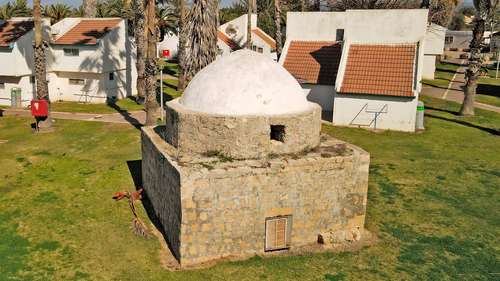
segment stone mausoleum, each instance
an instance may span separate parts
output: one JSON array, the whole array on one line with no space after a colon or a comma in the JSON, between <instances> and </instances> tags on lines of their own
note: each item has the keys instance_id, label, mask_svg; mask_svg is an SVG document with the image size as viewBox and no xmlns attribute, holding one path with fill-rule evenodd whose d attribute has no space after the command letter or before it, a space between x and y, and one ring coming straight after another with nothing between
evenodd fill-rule
<instances>
[{"instance_id":1,"label":"stone mausoleum","mask_svg":"<svg viewBox=\"0 0 500 281\"><path fill-rule=\"evenodd\" d=\"M183 96L166 103L167 126L145 127L142 132L143 184L171 251L183 268L222 258L237 258L283 252L293 253L319 242L323 245L356 241L363 238L368 182L369 154L362 149L321 134L321 109L317 104L309 102L297 81L281 66L266 56L247 50L240 50L215 61L198 73L187 87Z\"/></svg>"}]
</instances>

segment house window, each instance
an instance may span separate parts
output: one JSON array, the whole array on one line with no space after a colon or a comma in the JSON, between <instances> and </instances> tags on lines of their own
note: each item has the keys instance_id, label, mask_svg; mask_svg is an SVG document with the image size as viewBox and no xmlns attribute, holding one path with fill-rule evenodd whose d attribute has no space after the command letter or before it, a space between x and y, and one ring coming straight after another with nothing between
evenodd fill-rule
<instances>
[{"instance_id":1,"label":"house window","mask_svg":"<svg viewBox=\"0 0 500 281\"><path fill-rule=\"evenodd\" d=\"M109 73L109 80L112 81L114 80L114 73Z\"/></svg>"},{"instance_id":2,"label":"house window","mask_svg":"<svg viewBox=\"0 0 500 281\"><path fill-rule=\"evenodd\" d=\"M273 140L281 142L284 142L285 140L285 126L283 125L271 125L270 129L270 139Z\"/></svg>"},{"instance_id":3,"label":"house window","mask_svg":"<svg viewBox=\"0 0 500 281\"><path fill-rule=\"evenodd\" d=\"M344 39L344 29L336 29L336 41L343 41Z\"/></svg>"},{"instance_id":4,"label":"house window","mask_svg":"<svg viewBox=\"0 0 500 281\"><path fill-rule=\"evenodd\" d=\"M0 82L0 89L5 89L5 82Z\"/></svg>"},{"instance_id":5,"label":"house window","mask_svg":"<svg viewBox=\"0 0 500 281\"><path fill-rule=\"evenodd\" d=\"M263 48L262 47L258 47L257 50L258 53L263 53Z\"/></svg>"},{"instance_id":6,"label":"house window","mask_svg":"<svg viewBox=\"0 0 500 281\"><path fill-rule=\"evenodd\" d=\"M253 45L252 48L253 51L257 51L257 46L255 45Z\"/></svg>"},{"instance_id":7,"label":"house window","mask_svg":"<svg viewBox=\"0 0 500 281\"><path fill-rule=\"evenodd\" d=\"M449 44L453 43L453 36L446 36L445 39L445 44Z\"/></svg>"},{"instance_id":8,"label":"house window","mask_svg":"<svg viewBox=\"0 0 500 281\"><path fill-rule=\"evenodd\" d=\"M31 84L35 84L35 76L30 76L30 80L29 78Z\"/></svg>"},{"instance_id":9,"label":"house window","mask_svg":"<svg viewBox=\"0 0 500 281\"><path fill-rule=\"evenodd\" d=\"M64 55L67 56L79 56L79 49L73 48L64 48L63 51L64 51Z\"/></svg>"},{"instance_id":10,"label":"house window","mask_svg":"<svg viewBox=\"0 0 500 281\"><path fill-rule=\"evenodd\" d=\"M83 85L85 84L85 80L83 79L71 79L70 77L69 82L69 84L72 85Z\"/></svg>"},{"instance_id":11,"label":"house window","mask_svg":"<svg viewBox=\"0 0 500 281\"><path fill-rule=\"evenodd\" d=\"M280 216L276 217L266 218L265 225L265 251L269 251L280 250L289 248L291 243L291 239L292 215L286 216Z\"/></svg>"}]
</instances>

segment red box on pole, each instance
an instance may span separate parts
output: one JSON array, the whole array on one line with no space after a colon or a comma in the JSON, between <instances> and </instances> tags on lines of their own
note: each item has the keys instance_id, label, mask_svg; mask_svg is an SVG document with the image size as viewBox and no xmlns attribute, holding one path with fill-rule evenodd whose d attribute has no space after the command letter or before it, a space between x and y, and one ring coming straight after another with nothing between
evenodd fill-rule
<instances>
[{"instance_id":1,"label":"red box on pole","mask_svg":"<svg viewBox=\"0 0 500 281\"><path fill-rule=\"evenodd\" d=\"M31 110L32 116L37 117L43 117L48 116L48 104L47 100L32 100L31 103Z\"/></svg>"},{"instance_id":2,"label":"red box on pole","mask_svg":"<svg viewBox=\"0 0 500 281\"><path fill-rule=\"evenodd\" d=\"M170 50L162 50L162 57L165 58L169 57L170 55Z\"/></svg>"}]
</instances>

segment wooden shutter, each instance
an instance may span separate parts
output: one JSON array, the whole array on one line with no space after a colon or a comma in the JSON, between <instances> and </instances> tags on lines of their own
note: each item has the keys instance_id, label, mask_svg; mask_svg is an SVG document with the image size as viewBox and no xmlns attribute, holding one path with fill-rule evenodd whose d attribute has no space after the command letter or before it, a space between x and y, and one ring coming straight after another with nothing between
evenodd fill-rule
<instances>
[{"instance_id":1,"label":"wooden shutter","mask_svg":"<svg viewBox=\"0 0 500 281\"><path fill-rule=\"evenodd\" d=\"M285 249L289 247L291 224L291 216L280 217L270 218L266 219L266 229L265 250L268 251L274 250Z\"/></svg>"}]
</instances>

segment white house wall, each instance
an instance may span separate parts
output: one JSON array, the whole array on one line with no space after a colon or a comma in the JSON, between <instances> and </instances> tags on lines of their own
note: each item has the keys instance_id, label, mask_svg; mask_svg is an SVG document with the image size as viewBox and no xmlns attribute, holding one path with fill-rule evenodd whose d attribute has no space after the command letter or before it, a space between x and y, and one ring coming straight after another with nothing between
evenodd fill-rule
<instances>
[{"instance_id":1,"label":"white house wall","mask_svg":"<svg viewBox=\"0 0 500 281\"><path fill-rule=\"evenodd\" d=\"M436 65L436 56L434 55L425 55L423 59L424 59L422 73L422 78L425 79L434 79L435 75Z\"/></svg>"},{"instance_id":2,"label":"white house wall","mask_svg":"<svg viewBox=\"0 0 500 281\"><path fill-rule=\"evenodd\" d=\"M50 83L50 98L54 101L72 101L90 103L104 103L109 100L125 98L130 90L131 85L127 83L127 75L126 70L122 70L114 72L114 80L109 80L110 73L94 73L72 72L59 72L51 73L49 80L54 83ZM70 84L69 79L84 79L84 85L78 85Z\"/></svg>"},{"instance_id":3,"label":"white house wall","mask_svg":"<svg viewBox=\"0 0 500 281\"><path fill-rule=\"evenodd\" d=\"M387 113L381 113L377 119L376 128L401 131L414 132L415 128L416 110L418 98L410 98L379 96L363 95L356 95L336 94L333 113L333 124L341 126L346 126L370 128L375 128L374 115L373 111L377 112L381 111Z\"/></svg>"},{"instance_id":4,"label":"white house wall","mask_svg":"<svg viewBox=\"0 0 500 281\"><path fill-rule=\"evenodd\" d=\"M12 88L21 88L21 95L22 105L25 106L29 105L31 100L33 99L33 94L35 91L34 84L30 83L30 75L21 77L17 76L0 76L0 82L5 83L4 88L0 88L0 105L11 106L11 92Z\"/></svg>"},{"instance_id":5,"label":"white house wall","mask_svg":"<svg viewBox=\"0 0 500 281\"><path fill-rule=\"evenodd\" d=\"M219 27L219 30L223 32L228 35L229 39L230 38L240 46L242 46L245 44L247 36L247 28L248 16L245 14L224 24ZM253 29L257 28L257 16L256 14L252 14L251 19L251 28ZM229 26L231 26L237 30L236 34L233 37L228 34L227 30Z\"/></svg>"},{"instance_id":6,"label":"white house wall","mask_svg":"<svg viewBox=\"0 0 500 281\"><path fill-rule=\"evenodd\" d=\"M428 25L425 37L425 48L424 53L427 55L442 55L444 51L444 42L445 38L446 28L435 24L430 24L432 25Z\"/></svg>"},{"instance_id":7,"label":"white house wall","mask_svg":"<svg viewBox=\"0 0 500 281\"><path fill-rule=\"evenodd\" d=\"M287 12L287 21L286 36L287 40L320 41L336 41L336 30L345 28L346 12Z\"/></svg>"}]
</instances>

